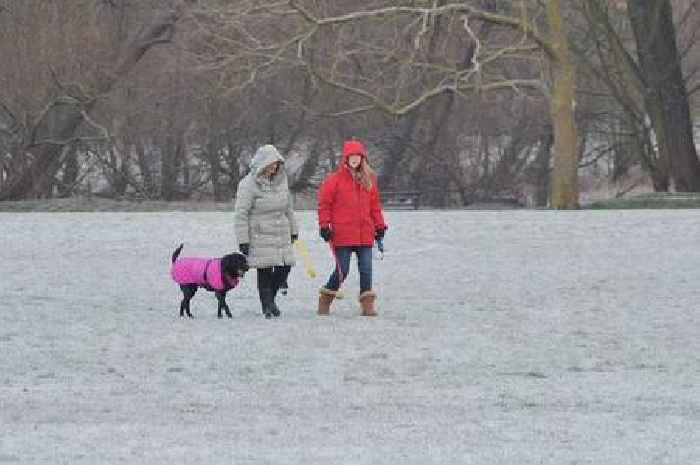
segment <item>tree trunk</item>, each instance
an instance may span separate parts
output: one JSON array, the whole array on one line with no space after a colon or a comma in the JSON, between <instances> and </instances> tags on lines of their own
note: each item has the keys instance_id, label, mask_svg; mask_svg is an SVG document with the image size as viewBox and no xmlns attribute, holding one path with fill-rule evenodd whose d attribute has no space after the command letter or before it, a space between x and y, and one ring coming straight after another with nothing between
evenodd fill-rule
<instances>
[{"instance_id":1,"label":"tree trunk","mask_svg":"<svg viewBox=\"0 0 700 465\"><path fill-rule=\"evenodd\" d=\"M629 117L629 127L625 129L633 134L630 136L632 156L640 160L642 168L649 176L652 181L653 187L655 192L668 192L670 180L668 168L668 164L660 160L653 146L651 138L651 129L644 126L635 125L633 119Z\"/></svg>"},{"instance_id":2,"label":"tree trunk","mask_svg":"<svg viewBox=\"0 0 700 465\"><path fill-rule=\"evenodd\" d=\"M639 161L653 182L655 191L668 191L670 180L668 152L654 150L651 138L651 131L647 126L645 121L652 112L648 107L648 98L638 102L637 94L644 96L645 90L643 73L637 63L628 51L620 30L615 28L611 20L614 14L609 7L607 0L592 0L583 3L592 34L602 32L607 43L604 47L599 43L596 48L601 66L598 71L590 64L596 74L608 88L622 110L621 120L622 132L633 134L629 136L620 136L615 154L613 180L619 179L635 161ZM618 0L618 6L627 1ZM586 53L581 49L582 57Z\"/></svg>"},{"instance_id":3,"label":"tree trunk","mask_svg":"<svg viewBox=\"0 0 700 465\"><path fill-rule=\"evenodd\" d=\"M387 155L378 176L378 184L381 189L387 190L396 189L396 175L400 170L398 169L403 162L408 148L410 147L413 141L415 131L424 109L419 109L410 113L399 121L397 130L398 134L392 142ZM437 44L437 40L440 30L439 24L440 16L435 19L439 23L433 28L433 32L430 36L427 51L427 56L433 56ZM439 4L443 5L445 0L440 0ZM423 163L427 154L423 154Z\"/></svg>"},{"instance_id":4,"label":"tree trunk","mask_svg":"<svg viewBox=\"0 0 700 465\"><path fill-rule=\"evenodd\" d=\"M77 149L76 144L72 144L68 147L66 147L66 153L63 164L63 172L60 183L58 187L58 192L60 197L65 198L71 196L76 183L78 179L79 167Z\"/></svg>"},{"instance_id":5,"label":"tree trunk","mask_svg":"<svg viewBox=\"0 0 700 465\"><path fill-rule=\"evenodd\" d=\"M148 198L153 198L156 193L156 185L153 172L152 153L146 153L146 149L142 140L138 138L135 145L138 167L141 175L142 183L142 189L146 194Z\"/></svg>"},{"instance_id":6,"label":"tree trunk","mask_svg":"<svg viewBox=\"0 0 700 465\"><path fill-rule=\"evenodd\" d=\"M546 207L549 199L550 187L550 171L551 151L554 140L553 134L549 132L540 137L540 143L536 159L534 165L534 175L536 190L534 194L534 206L539 207Z\"/></svg>"},{"instance_id":7,"label":"tree trunk","mask_svg":"<svg viewBox=\"0 0 700 465\"><path fill-rule=\"evenodd\" d=\"M395 180L406 151L413 137L415 128L421 113L419 109L402 118L399 122L397 130L399 134L394 137L389 148L388 152L378 176L378 185L385 190L390 190L397 187L395 185Z\"/></svg>"},{"instance_id":8,"label":"tree trunk","mask_svg":"<svg viewBox=\"0 0 700 465\"><path fill-rule=\"evenodd\" d=\"M227 159L230 171L229 174L229 191L235 195L237 187L241 179L240 161L241 149L239 145L235 141L235 134L229 133L227 136L227 147L228 151L227 155Z\"/></svg>"},{"instance_id":9,"label":"tree trunk","mask_svg":"<svg viewBox=\"0 0 700 465\"><path fill-rule=\"evenodd\" d=\"M115 196L120 197L124 197L128 188L131 176L129 153L125 151L117 154L122 156L119 160L118 171L115 173L117 182L115 184Z\"/></svg>"},{"instance_id":10,"label":"tree trunk","mask_svg":"<svg viewBox=\"0 0 700 465\"><path fill-rule=\"evenodd\" d=\"M166 143L162 148L161 163L161 198L166 201L176 200L178 194L177 189L177 182L179 173L181 166L181 160L183 152L183 145L178 136L170 135L166 137Z\"/></svg>"},{"instance_id":11,"label":"tree trunk","mask_svg":"<svg viewBox=\"0 0 700 465\"><path fill-rule=\"evenodd\" d=\"M32 140L26 150L31 156L34 161L14 177L0 194L0 200L16 200L47 197L50 193L50 187L53 183L53 179L60 166L57 162L62 154L64 145L69 143L79 125L83 122L83 117L78 103L72 100L57 101L46 110L33 132Z\"/></svg>"},{"instance_id":12,"label":"tree trunk","mask_svg":"<svg viewBox=\"0 0 700 465\"><path fill-rule=\"evenodd\" d=\"M640 66L645 80L645 100L656 136L660 160L668 160L672 180L677 191L700 192L700 163L694 143L688 99L682 72L680 55L677 48L675 31L670 0L659 0L652 2L645 0L627 0L628 11L635 37Z\"/></svg>"},{"instance_id":13,"label":"tree trunk","mask_svg":"<svg viewBox=\"0 0 700 465\"><path fill-rule=\"evenodd\" d=\"M309 149L308 154L296 178L290 187L290 190L295 193L303 191L311 187L311 179L317 172L320 155L322 151L320 145L321 139L317 138Z\"/></svg>"},{"instance_id":14,"label":"tree trunk","mask_svg":"<svg viewBox=\"0 0 700 465\"><path fill-rule=\"evenodd\" d=\"M217 144L212 139L211 131L206 146L206 152L205 156L209 166L209 175L212 185L212 189L214 200L218 202L223 201L223 196L222 187L220 183L221 169L220 152Z\"/></svg>"},{"instance_id":15,"label":"tree trunk","mask_svg":"<svg viewBox=\"0 0 700 465\"><path fill-rule=\"evenodd\" d=\"M551 34L552 51L554 55L551 60L553 75L553 85L550 110L554 129L554 163L551 183L552 187L551 206L556 209L574 209L579 208L578 190L578 164L577 135L574 118L573 105L575 94L575 86L574 67L571 59L567 37L564 31L560 0L548 0L547 7L547 18Z\"/></svg>"}]
</instances>

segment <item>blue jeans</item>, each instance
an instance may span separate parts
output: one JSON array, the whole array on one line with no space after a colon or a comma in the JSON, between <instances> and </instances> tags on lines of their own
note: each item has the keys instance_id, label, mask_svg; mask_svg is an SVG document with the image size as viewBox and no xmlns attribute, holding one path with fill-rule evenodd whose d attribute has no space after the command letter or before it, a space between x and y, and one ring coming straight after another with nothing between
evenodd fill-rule
<instances>
[{"instance_id":1,"label":"blue jeans","mask_svg":"<svg viewBox=\"0 0 700 465\"><path fill-rule=\"evenodd\" d=\"M338 274L338 266L339 264L343 280L347 277L349 269L352 253L355 252L358 259L358 269L360 276L360 291L364 292L372 289L372 246L341 246L335 248L335 253L337 262L334 270L325 286L326 289L335 291L339 289L341 283Z\"/></svg>"}]
</instances>

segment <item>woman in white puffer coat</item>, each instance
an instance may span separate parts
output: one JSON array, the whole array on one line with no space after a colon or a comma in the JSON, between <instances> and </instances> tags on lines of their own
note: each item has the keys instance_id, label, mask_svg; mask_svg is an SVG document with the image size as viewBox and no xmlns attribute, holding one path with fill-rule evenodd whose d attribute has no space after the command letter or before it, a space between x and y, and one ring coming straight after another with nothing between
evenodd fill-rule
<instances>
[{"instance_id":1,"label":"woman in white puffer coat","mask_svg":"<svg viewBox=\"0 0 700 465\"><path fill-rule=\"evenodd\" d=\"M251 171L238 184L235 206L235 229L240 251L248 256L248 263L251 268L257 268L257 285L263 314L268 318L281 315L275 300L279 288L286 284L288 274L295 261L292 244L298 237L298 229L294 214L292 197L288 185L287 175L284 169L284 159L273 145L264 145L257 150L251 162Z\"/></svg>"}]
</instances>

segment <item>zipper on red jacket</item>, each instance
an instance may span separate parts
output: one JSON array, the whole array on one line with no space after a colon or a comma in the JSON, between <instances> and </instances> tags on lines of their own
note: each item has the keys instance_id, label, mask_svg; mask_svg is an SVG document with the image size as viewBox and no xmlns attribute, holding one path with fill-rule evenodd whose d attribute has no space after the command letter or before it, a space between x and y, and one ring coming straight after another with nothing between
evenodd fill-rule
<instances>
[{"instance_id":1,"label":"zipper on red jacket","mask_svg":"<svg viewBox=\"0 0 700 465\"><path fill-rule=\"evenodd\" d=\"M360 184L353 175L353 180L355 185L355 189L356 203L358 210L360 213L358 221L358 244L362 244L362 223L363 223L361 206L360 197Z\"/></svg>"}]
</instances>

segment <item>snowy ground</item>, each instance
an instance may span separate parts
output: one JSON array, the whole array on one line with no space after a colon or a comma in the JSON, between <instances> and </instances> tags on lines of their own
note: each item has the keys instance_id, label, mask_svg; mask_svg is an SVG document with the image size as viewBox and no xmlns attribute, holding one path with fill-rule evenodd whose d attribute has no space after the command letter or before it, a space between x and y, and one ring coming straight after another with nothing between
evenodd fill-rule
<instances>
[{"instance_id":1,"label":"snowy ground","mask_svg":"<svg viewBox=\"0 0 700 465\"><path fill-rule=\"evenodd\" d=\"M194 322L178 318L179 291L167 276L170 252L182 240L187 254L221 255L234 245L230 213L0 213L0 464L410 464L700 464L700 247L698 240L700 217L695 211L467 212L388 212L387 255L374 263L380 318L368 320L358 317L356 268L346 286L348 298L336 304L329 319L315 317L316 291L331 268L328 249L317 239L314 212L298 212L303 234L320 274L312 281L299 265L292 271L290 296L281 299L282 319L266 322L259 312L252 272L228 298L235 319L216 320L214 296L200 291L193 301Z\"/></svg>"}]
</instances>

